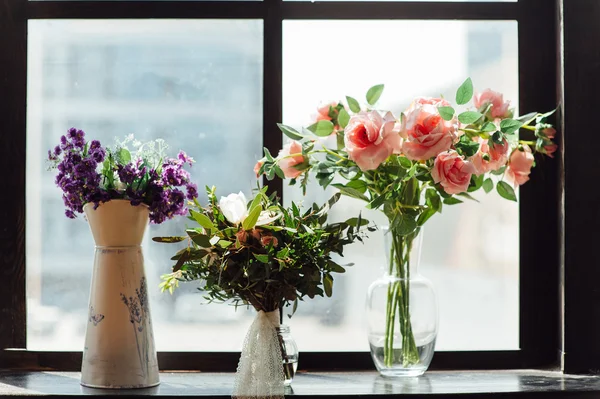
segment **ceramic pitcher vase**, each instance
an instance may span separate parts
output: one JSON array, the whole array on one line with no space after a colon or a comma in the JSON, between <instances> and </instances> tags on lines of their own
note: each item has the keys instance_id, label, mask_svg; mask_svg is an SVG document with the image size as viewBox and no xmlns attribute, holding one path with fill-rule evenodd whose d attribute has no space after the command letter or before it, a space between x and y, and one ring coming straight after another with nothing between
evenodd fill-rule
<instances>
[{"instance_id":1,"label":"ceramic pitcher vase","mask_svg":"<svg viewBox=\"0 0 600 399\"><path fill-rule=\"evenodd\" d=\"M159 385L158 367L152 327L141 243L149 218L149 211L146 205L132 206L128 200L112 200L101 204L94 210L94 204L86 204L84 210L96 245L93 273L89 303L89 311L82 365L81 385L97 388L141 388Z\"/></svg>"}]
</instances>

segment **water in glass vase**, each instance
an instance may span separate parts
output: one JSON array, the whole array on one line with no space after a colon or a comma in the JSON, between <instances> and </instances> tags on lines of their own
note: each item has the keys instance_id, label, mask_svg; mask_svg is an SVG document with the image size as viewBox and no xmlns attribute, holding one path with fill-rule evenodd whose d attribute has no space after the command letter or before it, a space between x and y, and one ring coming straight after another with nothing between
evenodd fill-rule
<instances>
[{"instance_id":1,"label":"water in glass vase","mask_svg":"<svg viewBox=\"0 0 600 399\"><path fill-rule=\"evenodd\" d=\"M416 376L423 374L428 368L433 356L438 327L437 299L431 282L418 273L417 268L419 261L421 238L417 231L409 235L403 235L383 228L388 257L383 276L371 284L368 291L367 306L368 335L372 358L380 374L387 377Z\"/></svg>"}]
</instances>

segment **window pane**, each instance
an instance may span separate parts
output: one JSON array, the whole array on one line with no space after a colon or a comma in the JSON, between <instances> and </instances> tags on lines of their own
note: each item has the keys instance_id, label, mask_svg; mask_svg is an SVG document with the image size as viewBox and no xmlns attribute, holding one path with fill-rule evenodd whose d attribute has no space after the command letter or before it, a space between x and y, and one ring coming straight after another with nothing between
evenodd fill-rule
<instances>
[{"instance_id":1,"label":"window pane","mask_svg":"<svg viewBox=\"0 0 600 399\"><path fill-rule=\"evenodd\" d=\"M141 140L164 138L171 147L172 155L182 148L197 160L191 173L199 187L216 184L221 194L242 190L249 195L255 180L252 168L262 151L262 97L263 43L262 20L202 20L118 21L37 20L29 22L27 168L27 249L28 347L32 349L57 350L82 350L95 243L82 216L73 221L65 217L60 190L54 186L54 174L45 170L46 150L57 143L60 136L71 126L79 127L104 144L112 144L115 136L123 137L131 133ZM157 350L192 350L239 349L244 335L244 327L233 329L228 327L252 320L244 311L218 305L200 306L202 295L191 285L182 287L175 295L161 294L158 288L159 276L169 271L173 263L169 259L178 248L151 242L152 236L178 234L186 224L185 217L157 226L151 225L143 242Z\"/></svg>"},{"instance_id":2,"label":"window pane","mask_svg":"<svg viewBox=\"0 0 600 399\"><path fill-rule=\"evenodd\" d=\"M517 105L518 101L517 23L510 21L425 21L285 21L283 47L283 114L285 123L294 126L308 126L319 102L343 99L346 94L361 99L370 86L384 82L385 88L379 107L393 111L398 116L417 95L454 97L455 89L470 75L479 90L490 87L503 93ZM444 207L443 214L434 216L425 226L421 273L433 281L439 297L440 311L440 331L436 349L441 350L518 349L519 301L518 292L519 254L518 204L504 200L494 193L486 195L482 192L477 196L482 203L473 202ZM364 306L367 287L381 274L385 261L382 236L379 231L363 244L355 244L347 253L344 261L356 263L334 283L334 298L302 303L291 324L301 350L368 350L365 325ZM333 219L344 219L360 212L368 219L384 224L385 220L376 212L368 212L362 202L345 198L331 213ZM324 191L313 181L307 197L303 198L297 187L284 187L285 199L324 202L335 190ZM312 44L323 43L324 38L338 37L344 31L344 40L336 41L335 53L330 46ZM320 331L316 341L311 331Z\"/></svg>"}]
</instances>

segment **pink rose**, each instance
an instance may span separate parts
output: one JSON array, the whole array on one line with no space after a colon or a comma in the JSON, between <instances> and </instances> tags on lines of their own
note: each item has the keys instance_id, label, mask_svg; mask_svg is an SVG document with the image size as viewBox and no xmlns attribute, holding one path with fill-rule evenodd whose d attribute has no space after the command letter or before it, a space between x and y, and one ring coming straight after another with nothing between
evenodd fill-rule
<instances>
[{"instance_id":1,"label":"pink rose","mask_svg":"<svg viewBox=\"0 0 600 399\"><path fill-rule=\"evenodd\" d=\"M542 130L542 132L547 138L552 139L555 137L556 133L556 129L555 129L551 127L550 128L546 128Z\"/></svg>"},{"instance_id":2,"label":"pink rose","mask_svg":"<svg viewBox=\"0 0 600 399\"><path fill-rule=\"evenodd\" d=\"M476 93L473 99L475 107L479 109L488 105L491 104L492 106L489 112L492 118L508 118L512 116L512 114L509 109L510 103L509 101L504 102L502 94L491 90L487 89L480 93Z\"/></svg>"},{"instance_id":3,"label":"pink rose","mask_svg":"<svg viewBox=\"0 0 600 399\"><path fill-rule=\"evenodd\" d=\"M534 157L529 146L523 144L523 152L518 149L514 150L510 157L508 168L506 170L506 176L508 180L512 182L515 187L516 187L525 183L529 180L529 175L534 162Z\"/></svg>"},{"instance_id":4,"label":"pink rose","mask_svg":"<svg viewBox=\"0 0 600 399\"><path fill-rule=\"evenodd\" d=\"M282 170L286 178L295 178L302 174L304 170L298 170L295 166L303 164L305 160L304 155L302 155L302 146L298 141L293 141L285 145L282 150L279 151L278 158L279 159L278 164Z\"/></svg>"},{"instance_id":5,"label":"pink rose","mask_svg":"<svg viewBox=\"0 0 600 399\"><path fill-rule=\"evenodd\" d=\"M497 170L504 166L507 162L510 149L509 143L505 140L504 140L502 145L494 143L491 149L487 140L478 137L476 140L480 143L480 147L477 153L472 157L470 159L475 169L475 174L480 175Z\"/></svg>"},{"instance_id":6,"label":"pink rose","mask_svg":"<svg viewBox=\"0 0 600 399\"><path fill-rule=\"evenodd\" d=\"M399 134L399 128L393 115L389 112L382 118L380 114L376 111L362 112L351 117L349 122L344 131L344 137L345 147L350 159L354 161L359 167L363 171L375 169L382 163L393 153L400 153L401 145L401 138Z\"/></svg>"},{"instance_id":7,"label":"pink rose","mask_svg":"<svg viewBox=\"0 0 600 399\"><path fill-rule=\"evenodd\" d=\"M457 130L457 123L455 119L448 121L442 119L437 108L440 106L451 106L446 100L435 98L417 98L405 112L401 130L401 134L405 139L402 149L407 158L414 160L426 160L434 157L450 148L456 136Z\"/></svg>"},{"instance_id":8,"label":"pink rose","mask_svg":"<svg viewBox=\"0 0 600 399\"><path fill-rule=\"evenodd\" d=\"M440 153L436 158L431 173L435 183L439 183L447 194L456 194L466 192L470 183L471 176L474 172L474 167L470 162L465 160L454 150Z\"/></svg>"},{"instance_id":9,"label":"pink rose","mask_svg":"<svg viewBox=\"0 0 600 399\"><path fill-rule=\"evenodd\" d=\"M556 151L558 147L556 144L549 144L544 146L544 153L548 156L552 158L554 157L553 155Z\"/></svg>"},{"instance_id":10,"label":"pink rose","mask_svg":"<svg viewBox=\"0 0 600 399\"><path fill-rule=\"evenodd\" d=\"M323 120L327 120L331 121L332 119L329 115L330 108L334 108L337 107L338 103L336 102L331 102L320 106L317 110L317 114L315 119L317 122Z\"/></svg>"},{"instance_id":11,"label":"pink rose","mask_svg":"<svg viewBox=\"0 0 600 399\"><path fill-rule=\"evenodd\" d=\"M259 173L261 168L264 163L262 160L259 160L255 165L253 170L257 178L259 177Z\"/></svg>"}]
</instances>

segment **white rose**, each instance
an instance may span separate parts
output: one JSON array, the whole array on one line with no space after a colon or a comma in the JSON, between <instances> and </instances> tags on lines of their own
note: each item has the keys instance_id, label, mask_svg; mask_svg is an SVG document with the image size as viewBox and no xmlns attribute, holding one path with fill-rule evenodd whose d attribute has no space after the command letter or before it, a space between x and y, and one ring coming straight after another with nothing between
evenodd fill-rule
<instances>
[{"instance_id":1,"label":"white rose","mask_svg":"<svg viewBox=\"0 0 600 399\"><path fill-rule=\"evenodd\" d=\"M219 207L221 211L226 218L229 222L236 225L241 223L245 220L248 215L247 202L245 195L241 192L237 194L232 193L226 197L221 197L219 201Z\"/></svg>"}]
</instances>

